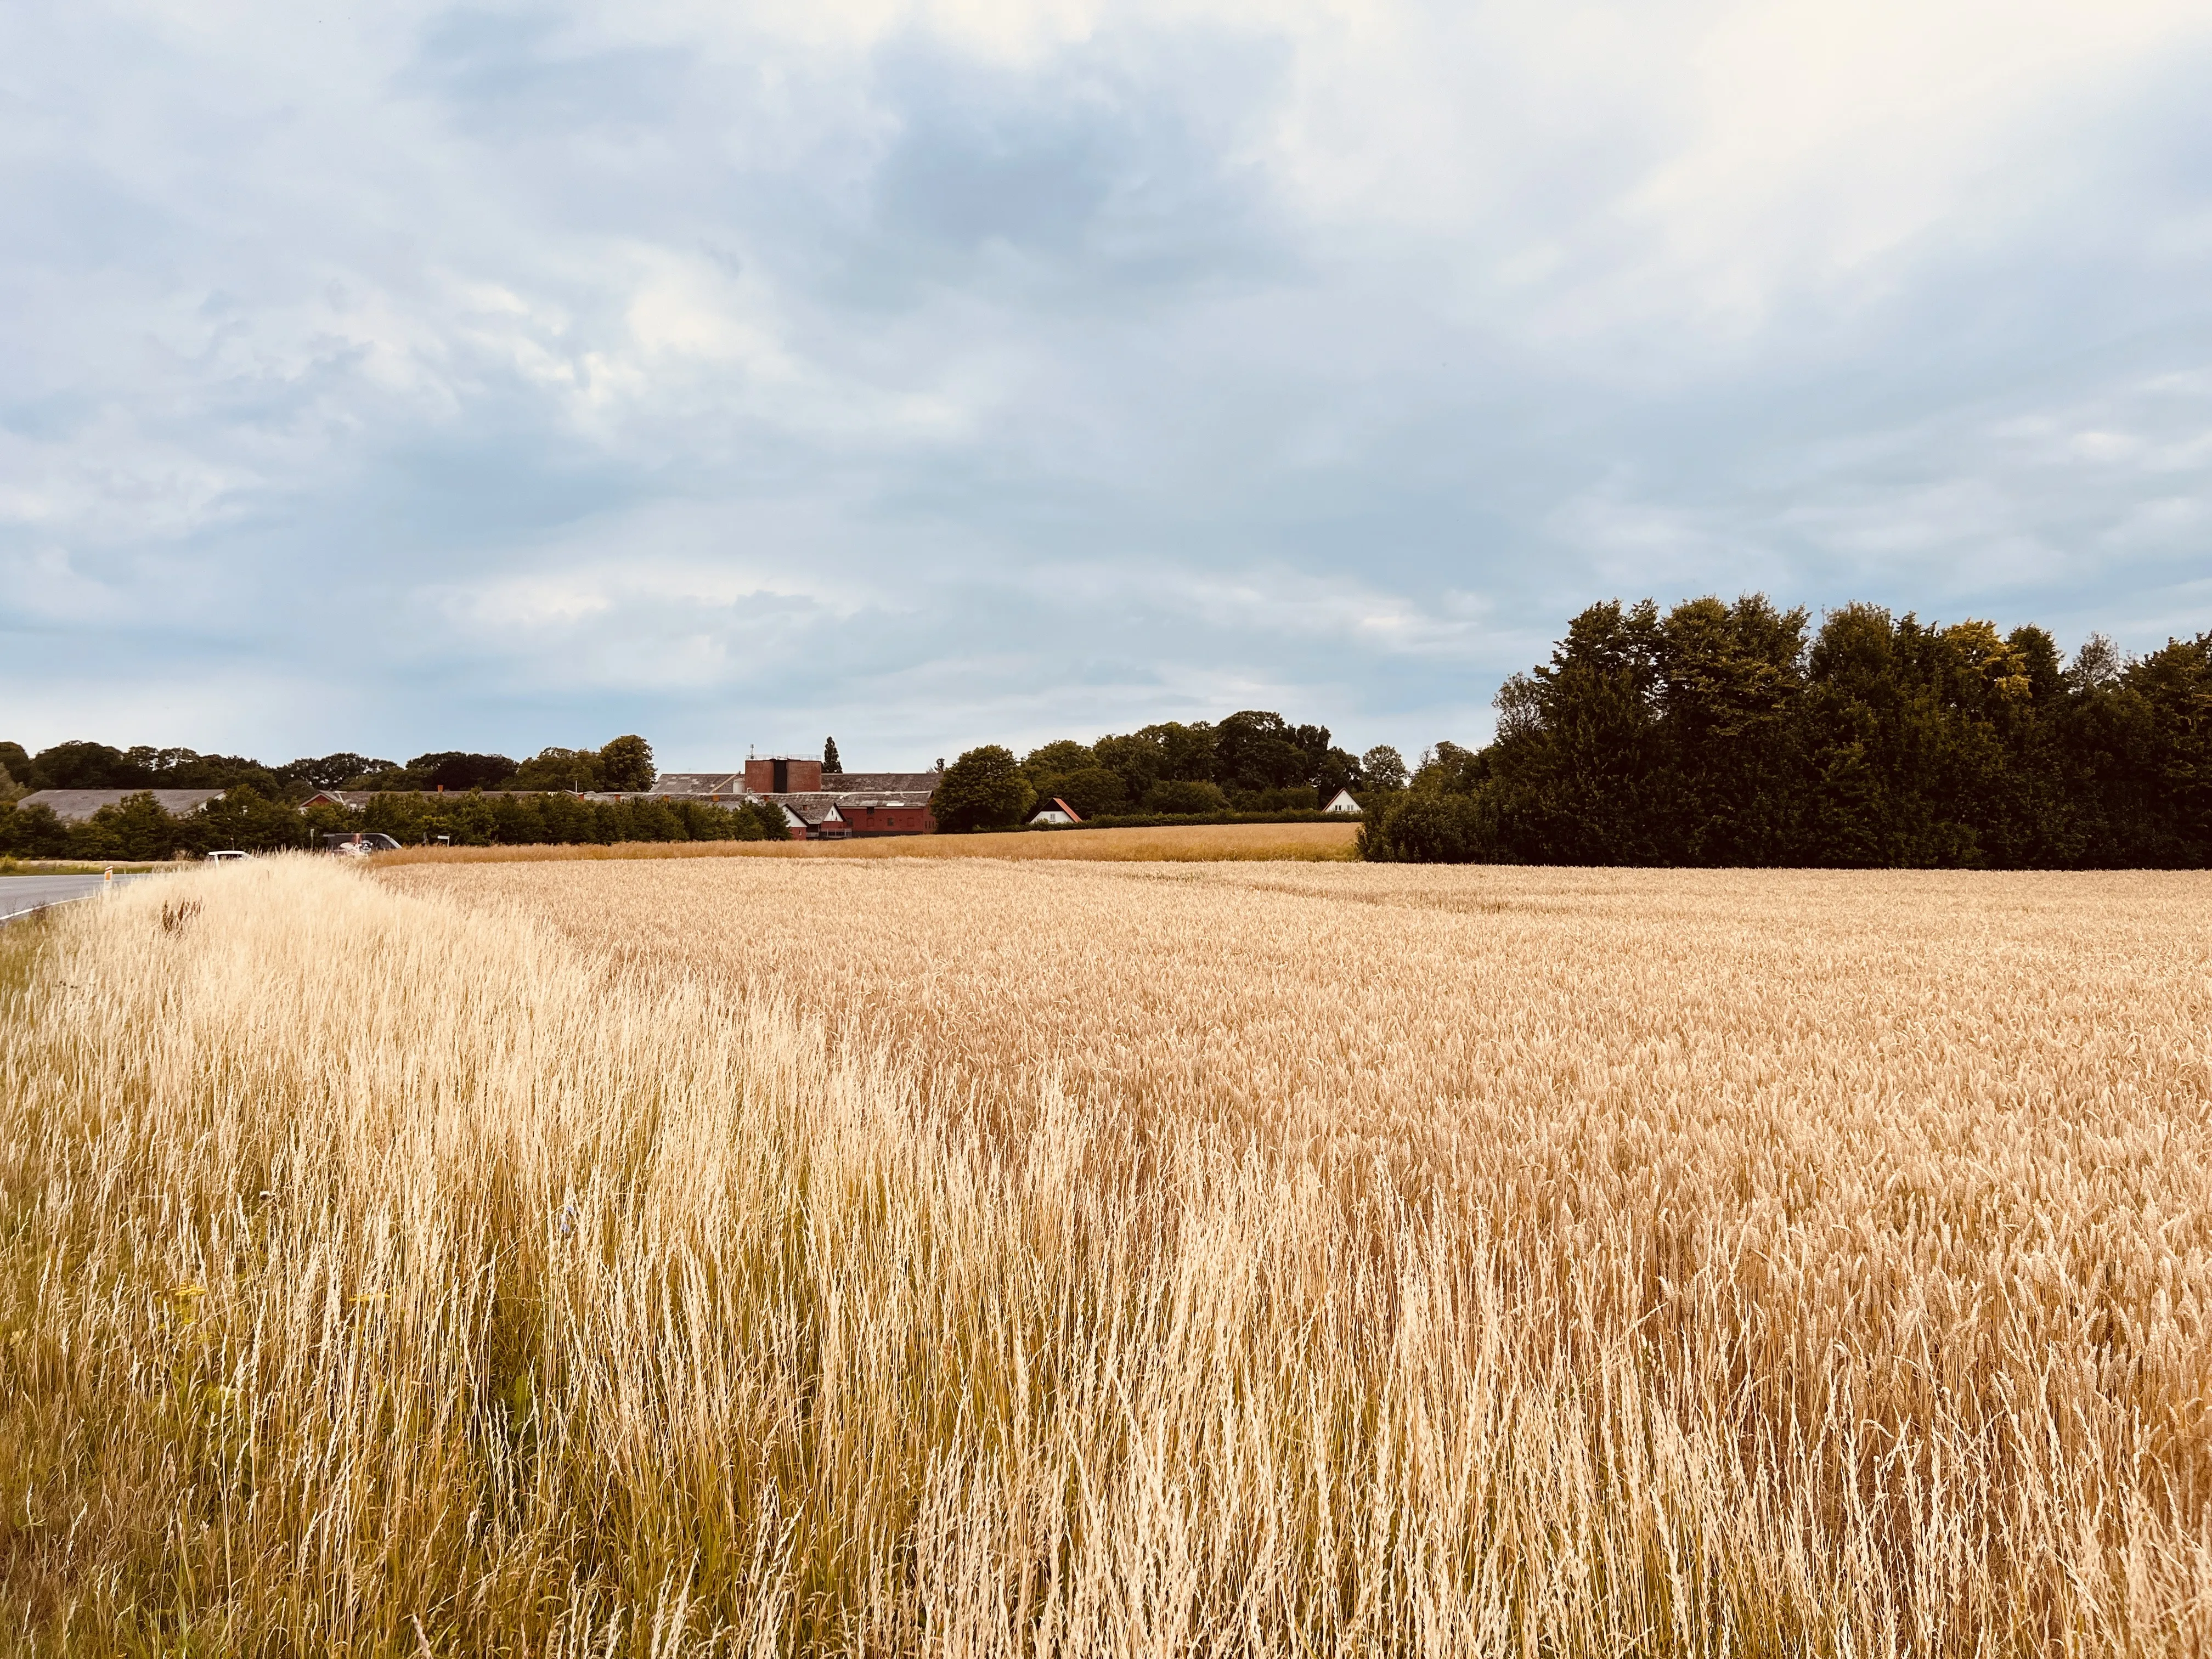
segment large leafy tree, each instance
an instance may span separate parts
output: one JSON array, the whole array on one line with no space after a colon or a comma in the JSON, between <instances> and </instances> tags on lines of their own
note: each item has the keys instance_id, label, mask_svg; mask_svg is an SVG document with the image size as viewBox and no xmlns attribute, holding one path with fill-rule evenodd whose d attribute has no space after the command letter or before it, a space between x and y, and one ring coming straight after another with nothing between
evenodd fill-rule
<instances>
[{"instance_id":1,"label":"large leafy tree","mask_svg":"<svg viewBox=\"0 0 2212 1659\"><path fill-rule=\"evenodd\" d=\"M143 788L153 786L152 769L127 757L125 752L106 744L87 740L71 740L41 750L32 763L30 780L40 788L61 789Z\"/></svg>"},{"instance_id":2,"label":"large leafy tree","mask_svg":"<svg viewBox=\"0 0 2212 1659\"><path fill-rule=\"evenodd\" d=\"M641 793L651 790L658 776L652 748L643 737L630 733L614 738L601 748L598 754L600 788L623 793Z\"/></svg>"},{"instance_id":3,"label":"large leafy tree","mask_svg":"<svg viewBox=\"0 0 2212 1659\"><path fill-rule=\"evenodd\" d=\"M507 756L460 751L436 751L415 757L405 764L413 788L455 792L495 787L516 773L516 763Z\"/></svg>"},{"instance_id":4,"label":"large leafy tree","mask_svg":"<svg viewBox=\"0 0 2212 1659\"><path fill-rule=\"evenodd\" d=\"M588 791L603 788L600 757L595 750L549 746L522 763L505 786L515 790Z\"/></svg>"},{"instance_id":5,"label":"large leafy tree","mask_svg":"<svg viewBox=\"0 0 2212 1659\"><path fill-rule=\"evenodd\" d=\"M1012 751L1001 745L988 744L964 752L944 772L931 799L930 810L941 830L958 831L1007 827L1019 823L1036 799L1036 792Z\"/></svg>"},{"instance_id":6,"label":"large leafy tree","mask_svg":"<svg viewBox=\"0 0 2212 1659\"><path fill-rule=\"evenodd\" d=\"M301 757L278 769L278 775L287 781L306 786L309 791L334 790L345 787L349 781L372 773L397 769L394 763L349 751L341 751L318 757Z\"/></svg>"},{"instance_id":7,"label":"large leafy tree","mask_svg":"<svg viewBox=\"0 0 2212 1659\"><path fill-rule=\"evenodd\" d=\"M1128 795L1121 777L1110 769L1096 764L1074 770L1058 781L1059 787L1049 793L1064 799L1082 817L1086 818L1122 812L1128 805Z\"/></svg>"},{"instance_id":8,"label":"large leafy tree","mask_svg":"<svg viewBox=\"0 0 2212 1659\"><path fill-rule=\"evenodd\" d=\"M1375 745L1363 753L1358 761L1359 778L1356 788L1366 793L1388 793L1403 790L1410 781L1402 754L1391 745Z\"/></svg>"},{"instance_id":9,"label":"large leafy tree","mask_svg":"<svg viewBox=\"0 0 2212 1659\"><path fill-rule=\"evenodd\" d=\"M1290 725L1279 713L1244 709L1229 716L1213 727L1213 780L1226 788L1255 791L1315 784L1330 751L1330 734L1326 727Z\"/></svg>"},{"instance_id":10,"label":"large leafy tree","mask_svg":"<svg viewBox=\"0 0 2212 1659\"><path fill-rule=\"evenodd\" d=\"M1038 801L1067 796L1074 775L1098 766L1092 748L1073 740L1063 739L1042 744L1024 757L1022 769Z\"/></svg>"}]
</instances>

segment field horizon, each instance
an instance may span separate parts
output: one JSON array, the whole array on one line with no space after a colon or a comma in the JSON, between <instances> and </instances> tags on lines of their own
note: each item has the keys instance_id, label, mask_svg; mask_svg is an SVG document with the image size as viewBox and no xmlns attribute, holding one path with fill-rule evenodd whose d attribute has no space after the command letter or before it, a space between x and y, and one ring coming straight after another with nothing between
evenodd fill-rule
<instances>
[{"instance_id":1,"label":"field horizon","mask_svg":"<svg viewBox=\"0 0 2212 1659\"><path fill-rule=\"evenodd\" d=\"M1135 826L1100 830L1072 829L868 837L845 841L592 843L524 846L407 848L372 856L375 866L725 858L860 859L930 858L1186 862L1324 860L1354 858L1358 823Z\"/></svg>"},{"instance_id":2,"label":"field horizon","mask_svg":"<svg viewBox=\"0 0 2212 1659\"><path fill-rule=\"evenodd\" d=\"M2208 876L1457 869L1347 863L815 857L265 862L190 873L0 931L0 1650L27 1653L1803 1654L2197 1653L2212 1643L2212 959Z\"/></svg>"}]
</instances>

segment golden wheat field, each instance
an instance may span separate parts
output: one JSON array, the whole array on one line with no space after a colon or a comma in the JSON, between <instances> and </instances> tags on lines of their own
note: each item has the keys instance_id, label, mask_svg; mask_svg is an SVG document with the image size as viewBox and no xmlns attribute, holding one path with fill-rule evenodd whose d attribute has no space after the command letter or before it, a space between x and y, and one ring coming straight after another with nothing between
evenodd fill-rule
<instances>
[{"instance_id":1,"label":"golden wheat field","mask_svg":"<svg viewBox=\"0 0 2212 1659\"><path fill-rule=\"evenodd\" d=\"M1509 871L1323 864L782 858L343 866L295 859L191 874L0 930L0 1639L21 1652L466 1655L2171 1655L2212 1648L2212 880L2205 877Z\"/></svg>"},{"instance_id":2,"label":"golden wheat field","mask_svg":"<svg viewBox=\"0 0 2212 1659\"><path fill-rule=\"evenodd\" d=\"M1240 860L1346 860L1353 856L1359 825L1356 823L1248 823L920 836L888 836L837 842L729 842L495 846L427 846L376 854L372 862L385 868L394 865L754 857L809 859L928 858L1169 862Z\"/></svg>"}]
</instances>

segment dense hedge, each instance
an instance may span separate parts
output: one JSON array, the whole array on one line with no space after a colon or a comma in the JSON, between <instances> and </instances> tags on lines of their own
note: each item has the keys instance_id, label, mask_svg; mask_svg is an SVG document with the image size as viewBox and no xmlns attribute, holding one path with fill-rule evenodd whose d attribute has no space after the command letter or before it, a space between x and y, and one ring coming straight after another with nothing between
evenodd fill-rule
<instances>
[{"instance_id":1,"label":"dense hedge","mask_svg":"<svg viewBox=\"0 0 2212 1659\"><path fill-rule=\"evenodd\" d=\"M357 817L349 814L343 827L381 831L408 845L445 834L457 845L507 845L782 839L787 833L780 807L744 804L731 806L642 797L618 802L584 801L566 794L502 796L391 793L374 796Z\"/></svg>"},{"instance_id":2,"label":"dense hedge","mask_svg":"<svg viewBox=\"0 0 2212 1659\"><path fill-rule=\"evenodd\" d=\"M1568 864L2071 868L2212 866L2212 633L2127 661L2096 638L2065 663L2048 633L2028 626L2002 635L1987 622L1929 625L1865 605L1834 611L1809 640L1805 611L1779 612L1757 595L1730 605L1706 598L1661 615L1654 604L1595 605L1576 618L1548 664L1509 680L1499 694L1498 738L1479 752L1441 744L1404 794L1376 805L1361 838L1368 859Z\"/></svg>"},{"instance_id":3,"label":"dense hedge","mask_svg":"<svg viewBox=\"0 0 2212 1659\"><path fill-rule=\"evenodd\" d=\"M172 817L149 793L131 796L80 824L63 824L48 809L0 804L0 854L25 858L149 860L230 848L257 853L319 846L322 833L377 830L409 846L443 835L461 846L781 839L786 832L780 810L641 799L617 802L583 801L564 794L517 796L380 794L360 812L328 805L301 811L241 787L198 813Z\"/></svg>"}]
</instances>

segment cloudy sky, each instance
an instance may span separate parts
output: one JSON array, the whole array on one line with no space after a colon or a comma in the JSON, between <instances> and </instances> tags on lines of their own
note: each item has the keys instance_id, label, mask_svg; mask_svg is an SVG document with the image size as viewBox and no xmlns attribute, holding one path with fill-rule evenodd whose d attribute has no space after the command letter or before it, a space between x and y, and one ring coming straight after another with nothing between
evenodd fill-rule
<instances>
[{"instance_id":1,"label":"cloudy sky","mask_svg":"<svg viewBox=\"0 0 2212 1659\"><path fill-rule=\"evenodd\" d=\"M1261 706L1330 726L1352 746L1484 736L1493 690L1592 599L1759 591L1818 610L1853 599L2149 646L2212 626L2212 11L2209 0L1797 0L1390 3L1384 0L984 0L445 6L406 0L80 0L0 8L0 738L165 743L260 754L535 748L645 732L668 764L707 765L835 735L853 764L915 765L981 740L1030 741Z\"/></svg>"}]
</instances>

